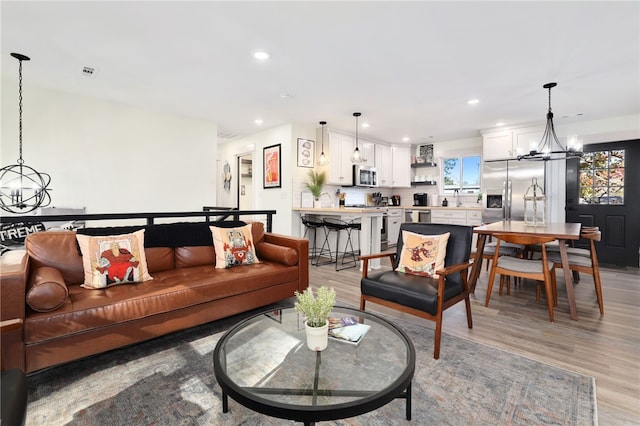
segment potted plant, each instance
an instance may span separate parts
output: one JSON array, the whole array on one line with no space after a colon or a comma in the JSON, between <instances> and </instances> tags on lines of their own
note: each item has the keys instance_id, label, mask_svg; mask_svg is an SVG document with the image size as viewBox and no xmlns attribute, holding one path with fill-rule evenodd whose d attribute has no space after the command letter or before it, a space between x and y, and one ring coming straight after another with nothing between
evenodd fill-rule
<instances>
[{"instance_id":1,"label":"potted plant","mask_svg":"<svg viewBox=\"0 0 640 426\"><path fill-rule=\"evenodd\" d=\"M332 288L321 286L315 295L311 288L307 288L301 293L297 291L295 293L296 301L294 305L295 310L306 317L305 328L307 339L307 345L310 350L321 351L327 347L328 341L328 317L335 303L336 291Z\"/></svg>"},{"instance_id":2,"label":"potted plant","mask_svg":"<svg viewBox=\"0 0 640 426\"><path fill-rule=\"evenodd\" d=\"M308 171L309 181L305 183L306 188L311 192L315 200L314 207L320 207L320 196L322 195L322 191L323 187L326 182L326 176L325 172L316 172L313 169Z\"/></svg>"}]
</instances>

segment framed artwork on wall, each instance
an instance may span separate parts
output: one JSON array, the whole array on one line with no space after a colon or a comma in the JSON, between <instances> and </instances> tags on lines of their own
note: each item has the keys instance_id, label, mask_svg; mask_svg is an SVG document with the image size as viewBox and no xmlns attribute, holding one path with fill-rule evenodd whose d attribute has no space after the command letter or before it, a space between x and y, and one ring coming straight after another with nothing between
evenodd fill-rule
<instances>
[{"instance_id":1,"label":"framed artwork on wall","mask_svg":"<svg viewBox=\"0 0 640 426\"><path fill-rule=\"evenodd\" d=\"M297 138L297 166L300 167L313 168L315 160L315 143L313 140Z\"/></svg>"},{"instance_id":2,"label":"framed artwork on wall","mask_svg":"<svg viewBox=\"0 0 640 426\"><path fill-rule=\"evenodd\" d=\"M281 188L281 144L277 144L263 148L263 188L267 189L270 188Z\"/></svg>"}]
</instances>

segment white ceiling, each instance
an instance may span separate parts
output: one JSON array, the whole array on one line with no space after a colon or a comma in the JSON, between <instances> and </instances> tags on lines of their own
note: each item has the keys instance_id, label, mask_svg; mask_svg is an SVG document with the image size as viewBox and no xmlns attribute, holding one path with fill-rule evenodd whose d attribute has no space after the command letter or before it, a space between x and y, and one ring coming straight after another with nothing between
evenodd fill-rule
<instances>
[{"instance_id":1,"label":"white ceiling","mask_svg":"<svg viewBox=\"0 0 640 426\"><path fill-rule=\"evenodd\" d=\"M395 143L408 135L413 143L475 136L500 121L510 124L544 122L548 99L543 83L558 81L551 98L557 127L565 121L588 120L640 113L640 1L562 2L255 2L173 1L43 2L1 1L2 72L15 78L18 62L9 56L10 52L24 53L33 59L23 65L24 87L32 84L218 122L220 135L244 135L292 121L312 125L326 119L328 127L354 132L353 111L363 112L360 122L371 124L360 135ZM272 58L262 64L251 56L255 50L268 50ZM97 68L93 78L82 75L84 66ZM466 104L471 97L481 100L476 106ZM253 122L257 117L265 121L260 128Z\"/></svg>"}]
</instances>

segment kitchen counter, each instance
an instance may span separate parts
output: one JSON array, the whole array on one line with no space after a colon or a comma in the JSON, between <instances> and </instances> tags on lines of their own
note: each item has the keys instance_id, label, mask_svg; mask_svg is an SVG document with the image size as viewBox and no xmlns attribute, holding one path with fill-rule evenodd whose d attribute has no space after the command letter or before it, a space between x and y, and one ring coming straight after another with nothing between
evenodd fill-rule
<instances>
[{"instance_id":1,"label":"kitchen counter","mask_svg":"<svg viewBox=\"0 0 640 426\"><path fill-rule=\"evenodd\" d=\"M450 206L446 207L438 206L400 206L405 209L416 210L453 210L470 211L468 210L475 211L479 211L483 209L480 205L476 207L466 206L456 207Z\"/></svg>"},{"instance_id":2,"label":"kitchen counter","mask_svg":"<svg viewBox=\"0 0 640 426\"><path fill-rule=\"evenodd\" d=\"M359 220L361 224L360 237L359 236L360 246L360 254L364 255L381 252L381 240L382 216L387 213L387 207L376 208L370 207L366 208L354 207L332 208L333 207L321 208L308 208L294 207L293 211L298 212L301 217L304 214L314 215L319 217L326 216L337 217L342 220L348 221L353 220ZM380 268L380 263L379 258L369 262L370 269L376 269ZM304 234L304 226L300 220L300 235ZM353 236L357 239L359 237Z\"/></svg>"},{"instance_id":3,"label":"kitchen counter","mask_svg":"<svg viewBox=\"0 0 640 426\"><path fill-rule=\"evenodd\" d=\"M331 207L311 208L306 208L294 207L292 211L305 212L311 214L333 213L348 214L361 214L363 213L375 215L380 215L386 212L387 207L349 207L335 208Z\"/></svg>"}]
</instances>

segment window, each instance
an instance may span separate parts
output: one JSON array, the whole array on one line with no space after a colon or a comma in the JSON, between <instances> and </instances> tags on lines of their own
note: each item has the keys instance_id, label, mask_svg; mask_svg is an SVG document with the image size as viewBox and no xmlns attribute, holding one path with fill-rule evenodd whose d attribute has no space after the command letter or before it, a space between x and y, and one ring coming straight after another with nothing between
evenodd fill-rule
<instances>
[{"instance_id":1,"label":"window","mask_svg":"<svg viewBox=\"0 0 640 426\"><path fill-rule=\"evenodd\" d=\"M579 173L580 193L579 203L583 204L624 205L625 150L610 150L608 151L599 151L584 154L580 161Z\"/></svg>"},{"instance_id":2,"label":"window","mask_svg":"<svg viewBox=\"0 0 640 426\"><path fill-rule=\"evenodd\" d=\"M442 181L443 183L443 193L452 193L457 189L462 193L478 193L480 190L480 167L481 161L480 156L470 156L466 157L451 157L443 159Z\"/></svg>"}]
</instances>

